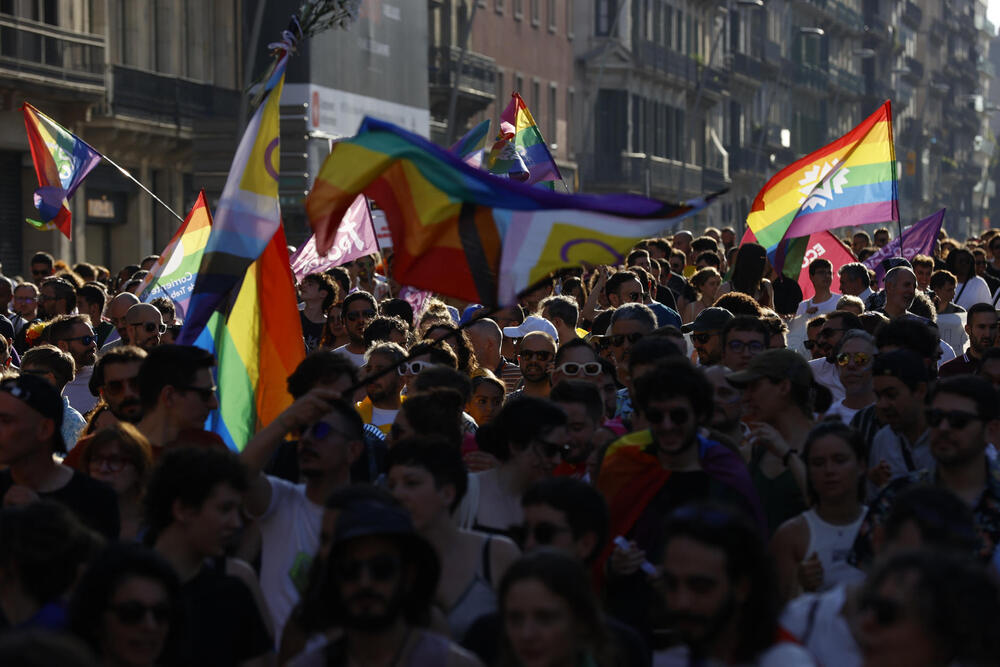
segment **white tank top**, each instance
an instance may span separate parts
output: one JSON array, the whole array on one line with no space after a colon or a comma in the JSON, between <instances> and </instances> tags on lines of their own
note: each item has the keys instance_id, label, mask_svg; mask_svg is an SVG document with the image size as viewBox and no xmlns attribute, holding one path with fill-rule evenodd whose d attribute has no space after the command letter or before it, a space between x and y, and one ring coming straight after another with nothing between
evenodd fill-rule
<instances>
[{"instance_id":1,"label":"white tank top","mask_svg":"<svg viewBox=\"0 0 1000 667\"><path fill-rule=\"evenodd\" d=\"M810 533L809 545L806 551L806 559L816 552L822 565L824 575L820 591L825 591L837 584L848 584L864 580L864 572L848 564L846 560L862 522L867 513L867 507L862 506L858 518L850 524L842 525L831 524L821 519L814 509L807 510L803 515L808 525Z\"/></svg>"}]
</instances>

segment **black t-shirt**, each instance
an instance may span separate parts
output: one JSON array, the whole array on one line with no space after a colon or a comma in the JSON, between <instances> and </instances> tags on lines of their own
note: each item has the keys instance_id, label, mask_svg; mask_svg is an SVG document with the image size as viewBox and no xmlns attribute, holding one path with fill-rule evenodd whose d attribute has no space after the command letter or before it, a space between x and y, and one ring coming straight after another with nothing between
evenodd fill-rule
<instances>
[{"instance_id":1,"label":"black t-shirt","mask_svg":"<svg viewBox=\"0 0 1000 667\"><path fill-rule=\"evenodd\" d=\"M303 312L300 311L300 318L302 326L305 347L307 355L315 350L318 346L324 332L325 322L315 323L308 319Z\"/></svg>"},{"instance_id":2,"label":"black t-shirt","mask_svg":"<svg viewBox=\"0 0 1000 667\"><path fill-rule=\"evenodd\" d=\"M241 580L224 572L225 562L221 559L206 564L197 576L183 585L181 594L185 616L179 644L176 664L191 667L221 667L234 666L272 651L273 643L251 592Z\"/></svg>"},{"instance_id":3,"label":"black t-shirt","mask_svg":"<svg viewBox=\"0 0 1000 667\"><path fill-rule=\"evenodd\" d=\"M120 530L120 520L117 496L111 487L78 471L73 471L73 475L66 485L54 491L38 494L41 498L61 503L75 513L82 522L108 539L113 540L118 538ZM0 474L0 500L14 484L9 470L2 470Z\"/></svg>"}]
</instances>

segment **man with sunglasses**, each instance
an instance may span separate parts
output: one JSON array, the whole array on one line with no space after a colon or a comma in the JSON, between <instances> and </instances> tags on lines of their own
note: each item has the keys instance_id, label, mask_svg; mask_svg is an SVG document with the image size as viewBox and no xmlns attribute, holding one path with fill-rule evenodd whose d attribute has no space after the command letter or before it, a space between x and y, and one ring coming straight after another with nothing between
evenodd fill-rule
<instances>
[{"instance_id":1,"label":"man with sunglasses","mask_svg":"<svg viewBox=\"0 0 1000 667\"><path fill-rule=\"evenodd\" d=\"M726 324L734 318L733 314L724 308L710 307L702 310L692 323L686 325L681 329L685 333L690 333L692 344L698 356L698 362L700 366L707 367L721 363L723 355L723 346L721 338L722 331Z\"/></svg>"},{"instance_id":2,"label":"man with sunglasses","mask_svg":"<svg viewBox=\"0 0 1000 667\"><path fill-rule=\"evenodd\" d=\"M365 384L366 397L355 406L365 423L377 427L383 434L388 435L401 405L401 392L405 384L405 377L398 371L399 365L407 355L406 350L394 342L381 342L372 346L366 354L366 362L361 369L365 376L374 378Z\"/></svg>"},{"instance_id":3,"label":"man with sunglasses","mask_svg":"<svg viewBox=\"0 0 1000 667\"><path fill-rule=\"evenodd\" d=\"M552 336L541 331L533 331L522 338L518 346L518 360L523 380L521 388L509 396L508 400L517 396L534 396L540 398L547 398L551 389L550 378L551 369L557 346Z\"/></svg>"},{"instance_id":4,"label":"man with sunglasses","mask_svg":"<svg viewBox=\"0 0 1000 667\"><path fill-rule=\"evenodd\" d=\"M89 385L96 357L97 346L96 338L86 315L64 315L56 318L46 328L45 337L63 351L69 353L74 359L76 375L66 386L64 394L72 406L81 413L86 413L96 405L97 399L90 391Z\"/></svg>"},{"instance_id":5,"label":"man with sunglasses","mask_svg":"<svg viewBox=\"0 0 1000 667\"><path fill-rule=\"evenodd\" d=\"M809 364L816 382L828 388L832 394L834 403L843 400L845 396L845 392L839 376L839 368L836 362L836 350L844 334L848 331L854 329L863 329L860 319L857 315L848 311L835 310L827 314L826 319L817 336L818 346L823 356L817 359L813 359Z\"/></svg>"},{"instance_id":6,"label":"man with sunglasses","mask_svg":"<svg viewBox=\"0 0 1000 667\"><path fill-rule=\"evenodd\" d=\"M108 349L115 346L130 344L126 315L130 308L140 302L137 296L129 292L123 292L113 297L106 306L107 315L118 336L110 335L101 349Z\"/></svg>"},{"instance_id":7,"label":"man with sunglasses","mask_svg":"<svg viewBox=\"0 0 1000 667\"><path fill-rule=\"evenodd\" d=\"M364 425L356 410L340 397L339 392L328 387L317 387L306 393L251 439L239 456L248 469L249 488L244 498L245 507L250 515L256 518L261 535L260 583L276 626L276 637L280 639L282 629L290 613L299 600L299 588L307 574L309 562L319 545L323 506L328 495L351 484L351 468L364 452ZM289 433L301 435L298 441L298 467L302 482L298 484L263 473L264 469Z\"/></svg>"},{"instance_id":8,"label":"man with sunglasses","mask_svg":"<svg viewBox=\"0 0 1000 667\"><path fill-rule=\"evenodd\" d=\"M54 275L54 257L48 253L40 251L34 254L31 259L30 264L32 277L34 284L40 284L44 279Z\"/></svg>"},{"instance_id":9,"label":"man with sunglasses","mask_svg":"<svg viewBox=\"0 0 1000 667\"><path fill-rule=\"evenodd\" d=\"M974 376L957 376L939 381L933 388L925 411L929 432L929 449L934 463L891 482L869 505L869 511L862 524L848 560L854 566L868 566L873 556L873 534L893 508L896 499L903 491L916 485L931 484L952 492L971 508L980 542L975 554L982 560L1000 566L1000 552L995 548L1000 542L1000 463L986 453L990 440L996 440L998 419L1000 414L996 391L988 380Z\"/></svg>"},{"instance_id":10,"label":"man with sunglasses","mask_svg":"<svg viewBox=\"0 0 1000 667\"><path fill-rule=\"evenodd\" d=\"M983 353L996 345L998 330L998 320L997 311L991 303L978 303L971 306L968 311L965 330L969 337L969 348L964 354L941 365L937 372L940 378L977 373L981 362Z\"/></svg>"},{"instance_id":11,"label":"man with sunglasses","mask_svg":"<svg viewBox=\"0 0 1000 667\"><path fill-rule=\"evenodd\" d=\"M129 343L148 351L160 344L160 337L166 330L160 311L153 305L145 303L139 303L130 307L126 314L126 319Z\"/></svg>"},{"instance_id":12,"label":"man with sunglasses","mask_svg":"<svg viewBox=\"0 0 1000 667\"><path fill-rule=\"evenodd\" d=\"M348 343L335 349L334 351L348 357L358 368L364 366L366 347L364 340L364 332L369 323L379 314L377 302L370 293L363 291L349 293L342 303L342 313L346 331L349 339Z\"/></svg>"}]
</instances>

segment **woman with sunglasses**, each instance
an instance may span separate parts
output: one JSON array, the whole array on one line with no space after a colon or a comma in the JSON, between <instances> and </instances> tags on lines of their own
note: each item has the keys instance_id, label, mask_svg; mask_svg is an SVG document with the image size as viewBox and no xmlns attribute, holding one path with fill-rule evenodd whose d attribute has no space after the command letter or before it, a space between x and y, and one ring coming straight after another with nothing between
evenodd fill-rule
<instances>
[{"instance_id":1,"label":"woman with sunglasses","mask_svg":"<svg viewBox=\"0 0 1000 667\"><path fill-rule=\"evenodd\" d=\"M504 577L500 587L500 613L503 626L502 648L498 664L504 667L575 667L608 666L622 664L610 640L587 574L582 564L569 556L555 551L544 550L526 556L514 563Z\"/></svg>"},{"instance_id":2,"label":"woman with sunglasses","mask_svg":"<svg viewBox=\"0 0 1000 667\"><path fill-rule=\"evenodd\" d=\"M69 621L71 630L89 646L104 665L119 667L146 667L174 664L172 654L181 618L179 602L180 583L171 565L156 552L137 545L116 544L109 547L93 562L80 579L69 605Z\"/></svg>"},{"instance_id":3,"label":"woman with sunglasses","mask_svg":"<svg viewBox=\"0 0 1000 667\"><path fill-rule=\"evenodd\" d=\"M480 449L494 455L500 462L500 466L471 475L468 496L463 513L464 527L491 533L510 535L512 529L523 522L523 512L520 501L525 490L535 481L550 476L561 461L561 455L567 445L566 414L549 400L528 396L523 396L507 402L493 420L477 429L476 439Z\"/></svg>"},{"instance_id":4,"label":"woman with sunglasses","mask_svg":"<svg viewBox=\"0 0 1000 667\"><path fill-rule=\"evenodd\" d=\"M865 493L866 447L858 432L841 422L822 422L811 430L803 446L802 459L805 463L810 509L787 521L776 531L770 546L778 570L780 591L783 600L794 598L801 592L825 591L836 585L860 582L865 574L847 563L846 559L867 511L862 502Z\"/></svg>"},{"instance_id":5,"label":"woman with sunglasses","mask_svg":"<svg viewBox=\"0 0 1000 667\"><path fill-rule=\"evenodd\" d=\"M711 307L715 301L722 283L722 277L717 269L709 266L698 271L691 277L690 281L698 295L698 299L690 303L684 312L684 323L693 322L699 313L706 308Z\"/></svg>"},{"instance_id":6,"label":"woman with sunglasses","mask_svg":"<svg viewBox=\"0 0 1000 667\"><path fill-rule=\"evenodd\" d=\"M827 417L835 416L846 424L850 424L852 419L860 410L874 404L876 399L873 387L873 363L876 353L875 338L863 330L853 329L846 332L836 347L834 356L841 384L844 388L845 398L834 403L826 414Z\"/></svg>"},{"instance_id":7,"label":"woman with sunglasses","mask_svg":"<svg viewBox=\"0 0 1000 667\"><path fill-rule=\"evenodd\" d=\"M469 627L480 617L495 612L497 608L496 586L509 566L519 555L519 550L510 539L494 535L487 535L458 528L453 518L453 513L465 495L468 477L460 454L449 441L431 437L414 437L399 442L390 450L387 461L389 490L410 513L416 530L432 544L440 561L442 574L435 593L435 602L446 614L451 636L456 641L461 641Z\"/></svg>"},{"instance_id":8,"label":"woman with sunglasses","mask_svg":"<svg viewBox=\"0 0 1000 667\"><path fill-rule=\"evenodd\" d=\"M109 485L117 493L121 523L120 540L137 540L140 536L142 521L142 500L148 474L152 466L152 451L149 442L133 425L123 422L118 422L99 431L86 443L86 447L79 460L80 470L94 478Z\"/></svg>"}]
</instances>

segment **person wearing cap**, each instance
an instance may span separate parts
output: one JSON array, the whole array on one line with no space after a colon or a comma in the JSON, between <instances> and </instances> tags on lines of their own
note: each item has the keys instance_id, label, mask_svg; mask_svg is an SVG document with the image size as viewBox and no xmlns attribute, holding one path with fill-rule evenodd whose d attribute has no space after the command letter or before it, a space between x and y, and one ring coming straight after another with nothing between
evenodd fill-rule
<instances>
[{"instance_id":1,"label":"person wearing cap","mask_svg":"<svg viewBox=\"0 0 1000 667\"><path fill-rule=\"evenodd\" d=\"M873 365L873 386L875 393L877 418L885 425L877 431L871 443L869 463L867 498L871 501L880 490L896 479L925 468L934 467L929 445L930 433L924 411L924 405L928 390L928 382L924 364L920 357L910 350L901 349L878 354Z\"/></svg>"},{"instance_id":2,"label":"person wearing cap","mask_svg":"<svg viewBox=\"0 0 1000 667\"><path fill-rule=\"evenodd\" d=\"M698 357L698 363L702 366L712 366L721 363L723 355L723 346L721 338L722 329L734 317L732 313L724 308L710 307L701 311L692 323L685 325L682 330L685 334L690 332L692 344Z\"/></svg>"},{"instance_id":3,"label":"person wearing cap","mask_svg":"<svg viewBox=\"0 0 1000 667\"><path fill-rule=\"evenodd\" d=\"M785 521L806 510L807 484L805 467L799 455L814 421L815 383L808 364L798 353L785 349L763 351L751 359L745 370L733 373L726 380L743 391L743 419L750 427L748 441L751 447L749 466L751 477L763 504L769 530L773 532Z\"/></svg>"},{"instance_id":4,"label":"person wearing cap","mask_svg":"<svg viewBox=\"0 0 1000 667\"><path fill-rule=\"evenodd\" d=\"M559 344L559 335L557 330L550 321L538 315L532 315L525 318L522 323L516 326L507 326L502 329L503 336L516 341L533 332L541 332L546 334L554 340L557 345Z\"/></svg>"},{"instance_id":5,"label":"person wearing cap","mask_svg":"<svg viewBox=\"0 0 1000 667\"><path fill-rule=\"evenodd\" d=\"M120 524L117 497L112 489L80 472L55 461L52 454L66 454L66 446L61 433L64 405L58 391L42 377L22 375L0 381L0 464L7 467L0 472L0 497L3 505L25 504L41 498L56 501L70 508L85 524L111 540L119 536Z\"/></svg>"},{"instance_id":6,"label":"person wearing cap","mask_svg":"<svg viewBox=\"0 0 1000 667\"><path fill-rule=\"evenodd\" d=\"M288 662L289 667L368 666L421 667L428 664L446 667L476 667L481 665L478 659L445 637L424 629L441 573L438 557L431 544L417 533L409 516L402 508L371 499L356 501L341 509L337 515L329 555L315 564L321 575L316 577L303 605L303 617L324 617L332 628L340 628L339 632L328 634Z\"/></svg>"},{"instance_id":7,"label":"person wearing cap","mask_svg":"<svg viewBox=\"0 0 1000 667\"><path fill-rule=\"evenodd\" d=\"M534 396L540 398L547 398L551 387L550 375L557 348L557 343L551 335L542 331L532 331L524 335L518 346L518 360L523 380L521 388L509 395L508 401L520 396Z\"/></svg>"}]
</instances>

